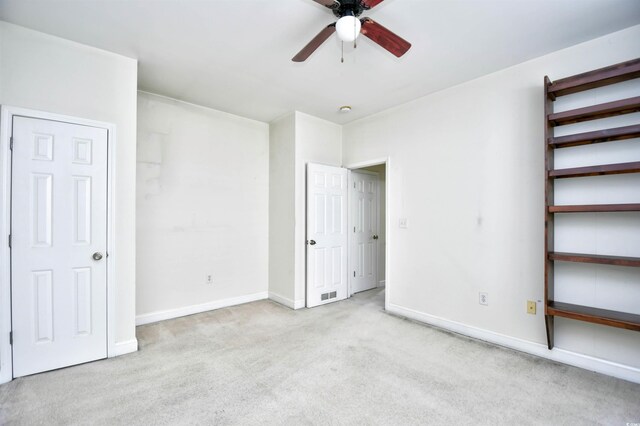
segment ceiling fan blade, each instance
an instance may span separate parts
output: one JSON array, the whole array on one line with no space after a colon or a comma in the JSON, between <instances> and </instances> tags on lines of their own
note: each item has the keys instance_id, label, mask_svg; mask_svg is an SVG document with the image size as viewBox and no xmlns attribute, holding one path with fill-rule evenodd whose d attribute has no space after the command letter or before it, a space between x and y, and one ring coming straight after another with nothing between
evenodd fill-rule
<instances>
[{"instance_id":1,"label":"ceiling fan blade","mask_svg":"<svg viewBox=\"0 0 640 426\"><path fill-rule=\"evenodd\" d=\"M386 28L369 18L361 18L362 25L361 30L361 34L363 34L388 51L398 57L400 57L406 53L410 48L411 44Z\"/></svg>"},{"instance_id":2,"label":"ceiling fan blade","mask_svg":"<svg viewBox=\"0 0 640 426\"><path fill-rule=\"evenodd\" d=\"M337 4L335 0L334 0L313 0L316 2L320 4L329 8L334 8L340 5L339 4L338 2ZM383 0L379 0L381 1Z\"/></svg>"},{"instance_id":3,"label":"ceiling fan blade","mask_svg":"<svg viewBox=\"0 0 640 426\"><path fill-rule=\"evenodd\" d=\"M385 0L361 0L361 3L364 8L364 9L368 10L373 8Z\"/></svg>"},{"instance_id":4,"label":"ceiling fan blade","mask_svg":"<svg viewBox=\"0 0 640 426\"><path fill-rule=\"evenodd\" d=\"M292 58L292 61L297 62L303 62L322 44L336 31L335 27L335 23L332 23L319 32L301 51Z\"/></svg>"}]
</instances>

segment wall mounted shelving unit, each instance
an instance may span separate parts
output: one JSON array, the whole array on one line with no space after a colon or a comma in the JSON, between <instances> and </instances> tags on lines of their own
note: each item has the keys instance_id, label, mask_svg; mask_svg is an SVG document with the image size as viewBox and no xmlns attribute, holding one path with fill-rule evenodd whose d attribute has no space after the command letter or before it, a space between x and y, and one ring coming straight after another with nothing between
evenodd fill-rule
<instances>
[{"instance_id":1,"label":"wall mounted shelving unit","mask_svg":"<svg viewBox=\"0 0 640 426\"><path fill-rule=\"evenodd\" d=\"M640 77L640 58L630 61L565 78L552 82L548 77L544 77L545 103L545 276L545 319L548 348L552 349L554 345L554 316L562 317L632 330L640 331L640 315L635 314L555 301L554 296L554 262L574 262L611 265L623 267L640 267L640 258L579 253L554 252L554 218L556 214L569 213L610 212L640 212L640 203L623 204L571 205L554 205L554 182L559 179L640 172L640 161L562 169L554 169L554 152L558 149L583 145L602 143L640 137L640 124L631 125L557 137L554 136L554 127L559 126L636 112L640 111L640 96L554 113L554 101L559 97L626 81Z\"/></svg>"}]
</instances>

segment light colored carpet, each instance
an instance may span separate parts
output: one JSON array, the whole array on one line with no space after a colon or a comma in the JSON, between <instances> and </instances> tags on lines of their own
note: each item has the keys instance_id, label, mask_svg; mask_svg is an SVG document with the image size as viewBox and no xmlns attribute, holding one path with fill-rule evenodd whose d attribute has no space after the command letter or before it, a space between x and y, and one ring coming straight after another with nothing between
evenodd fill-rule
<instances>
[{"instance_id":1,"label":"light colored carpet","mask_svg":"<svg viewBox=\"0 0 640 426\"><path fill-rule=\"evenodd\" d=\"M235 424L239 425L278 424L300 425L313 424L347 425L354 424L408 425L412 424L467 425L578 425L603 424L624 426L628 422L640 422L640 385L551 362L455 335L383 313L382 292L374 289L344 301L308 310L293 311L267 300L139 327L140 352L24 378L0 386L0 421L7 424L83 424L126 425Z\"/></svg>"}]
</instances>

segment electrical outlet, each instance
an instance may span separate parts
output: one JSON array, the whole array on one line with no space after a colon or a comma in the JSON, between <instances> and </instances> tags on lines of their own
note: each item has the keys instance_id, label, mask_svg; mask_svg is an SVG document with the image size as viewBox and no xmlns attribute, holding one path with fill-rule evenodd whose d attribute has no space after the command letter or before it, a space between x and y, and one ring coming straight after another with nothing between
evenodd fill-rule
<instances>
[{"instance_id":1,"label":"electrical outlet","mask_svg":"<svg viewBox=\"0 0 640 426\"><path fill-rule=\"evenodd\" d=\"M399 221L399 228L403 228L404 229L408 228L408 223L407 218L400 218Z\"/></svg>"},{"instance_id":2,"label":"electrical outlet","mask_svg":"<svg viewBox=\"0 0 640 426\"><path fill-rule=\"evenodd\" d=\"M211 274L207 274L206 277L206 284L210 285L213 284L213 278Z\"/></svg>"},{"instance_id":3,"label":"electrical outlet","mask_svg":"<svg viewBox=\"0 0 640 426\"><path fill-rule=\"evenodd\" d=\"M479 295L479 303L482 305L488 305L488 293L484 292L480 292Z\"/></svg>"},{"instance_id":4,"label":"electrical outlet","mask_svg":"<svg viewBox=\"0 0 640 426\"><path fill-rule=\"evenodd\" d=\"M527 303L527 313L529 314L536 315L536 306L537 306L535 301L528 300Z\"/></svg>"}]
</instances>

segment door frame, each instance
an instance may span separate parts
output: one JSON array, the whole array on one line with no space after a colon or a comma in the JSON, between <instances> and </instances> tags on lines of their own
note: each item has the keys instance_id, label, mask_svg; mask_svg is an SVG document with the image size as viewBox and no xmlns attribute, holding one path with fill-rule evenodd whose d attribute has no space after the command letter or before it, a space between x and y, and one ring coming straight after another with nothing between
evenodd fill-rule
<instances>
[{"instance_id":1,"label":"door frame","mask_svg":"<svg viewBox=\"0 0 640 426\"><path fill-rule=\"evenodd\" d=\"M350 163L342 166L350 170L385 164L385 204L384 202L385 215L385 288L384 292L385 296L385 310L389 310L392 282L392 277L390 263L390 256L393 239L393 234L391 226L390 204L391 184L390 172L391 162L391 157L385 157L364 161ZM349 247L351 247L351 233L348 233L349 237L348 242ZM348 282L348 290L350 295L351 289L350 279ZM351 260L349 255L349 270L352 270ZM351 206L351 201L349 198L348 202ZM351 181L350 174L348 179ZM380 220L378 216L378 224Z\"/></svg>"},{"instance_id":2,"label":"door frame","mask_svg":"<svg viewBox=\"0 0 640 426\"><path fill-rule=\"evenodd\" d=\"M10 272L11 254L8 244L8 239L11 223L11 164L10 141L12 130L13 117L17 116L54 121L99 128L107 130L107 261L107 357L116 356L115 327L115 285L114 281L116 260L115 233L116 216L114 190L115 177L116 128L115 124L12 106L0 105L0 384L13 380L13 370L12 347L10 343L9 336L12 330L11 317L11 276Z\"/></svg>"},{"instance_id":3,"label":"door frame","mask_svg":"<svg viewBox=\"0 0 640 426\"><path fill-rule=\"evenodd\" d=\"M349 207L348 228L348 248L349 252L348 261L349 274L348 279L348 297L350 297L354 294L352 288L352 281L353 277L351 273L353 269L352 258L353 249L352 244L353 242L351 229L354 225L351 195L348 198ZM376 176L379 185L379 173L361 169L359 168L348 168L348 176L349 194L352 194L353 177L352 176L353 173L358 173ZM376 233L379 233L380 227L380 212L381 208L380 203L380 189L378 184L376 186L376 203L375 207L376 211ZM375 287L379 287L378 270L379 270L378 259L380 246L378 245L379 241L376 241L375 266L376 266L375 275Z\"/></svg>"}]
</instances>

